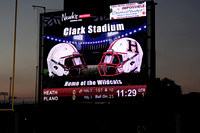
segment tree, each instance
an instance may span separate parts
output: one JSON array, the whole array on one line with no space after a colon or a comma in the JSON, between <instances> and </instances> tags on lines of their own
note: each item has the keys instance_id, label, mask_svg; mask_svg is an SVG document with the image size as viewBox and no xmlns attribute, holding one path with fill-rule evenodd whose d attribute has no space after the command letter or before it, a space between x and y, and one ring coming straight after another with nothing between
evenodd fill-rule
<instances>
[{"instance_id":1,"label":"tree","mask_svg":"<svg viewBox=\"0 0 200 133\"><path fill-rule=\"evenodd\" d=\"M167 78L162 79L158 78L157 78L152 81L151 80L150 86L150 90L152 98L153 99L160 103L169 104L179 104L176 102L180 102L180 99L182 95L182 91L181 86L176 84L174 81Z\"/></svg>"}]
</instances>

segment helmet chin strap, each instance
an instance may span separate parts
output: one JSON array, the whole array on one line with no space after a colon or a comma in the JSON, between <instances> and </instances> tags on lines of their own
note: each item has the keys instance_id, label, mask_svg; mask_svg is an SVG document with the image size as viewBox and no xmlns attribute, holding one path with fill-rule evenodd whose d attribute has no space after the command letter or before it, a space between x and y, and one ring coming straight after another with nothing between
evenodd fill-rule
<instances>
[{"instance_id":1,"label":"helmet chin strap","mask_svg":"<svg viewBox=\"0 0 200 133\"><path fill-rule=\"evenodd\" d=\"M52 62L58 65L58 64L55 60L51 59Z\"/></svg>"},{"instance_id":2,"label":"helmet chin strap","mask_svg":"<svg viewBox=\"0 0 200 133\"><path fill-rule=\"evenodd\" d=\"M120 73L123 73L123 71L124 73L123 68L119 68L116 70Z\"/></svg>"},{"instance_id":3,"label":"helmet chin strap","mask_svg":"<svg viewBox=\"0 0 200 133\"><path fill-rule=\"evenodd\" d=\"M135 68L135 69L130 72L131 73L135 73L135 71L138 67Z\"/></svg>"},{"instance_id":4,"label":"helmet chin strap","mask_svg":"<svg viewBox=\"0 0 200 133\"><path fill-rule=\"evenodd\" d=\"M124 64L129 61L135 58L138 54L135 54L135 55L131 57L126 60L121 62L121 64ZM134 70L137 70L138 67L136 67L136 68L129 73L132 73L136 71ZM129 64L132 65L136 62L133 61ZM118 72L122 71L121 72L123 71L119 69L118 69ZM121 67L121 69L122 69L122 68Z\"/></svg>"},{"instance_id":5,"label":"helmet chin strap","mask_svg":"<svg viewBox=\"0 0 200 133\"><path fill-rule=\"evenodd\" d=\"M61 64L52 59L50 60L57 65L59 65L64 68L65 67Z\"/></svg>"},{"instance_id":6,"label":"helmet chin strap","mask_svg":"<svg viewBox=\"0 0 200 133\"><path fill-rule=\"evenodd\" d=\"M124 61L123 60L121 64L123 64L128 61L133 59L139 54L135 54L135 55L131 57Z\"/></svg>"},{"instance_id":7,"label":"helmet chin strap","mask_svg":"<svg viewBox=\"0 0 200 133\"><path fill-rule=\"evenodd\" d=\"M64 70L64 71L63 74L67 76L69 73L70 72L65 70L67 68L63 68L65 67L61 64L52 59L50 60L57 65L60 65ZM57 75L55 73L52 74ZM58 69L58 68L57 67L57 69Z\"/></svg>"},{"instance_id":8,"label":"helmet chin strap","mask_svg":"<svg viewBox=\"0 0 200 133\"><path fill-rule=\"evenodd\" d=\"M69 73L69 71L64 71L64 75L66 75L66 77Z\"/></svg>"}]
</instances>

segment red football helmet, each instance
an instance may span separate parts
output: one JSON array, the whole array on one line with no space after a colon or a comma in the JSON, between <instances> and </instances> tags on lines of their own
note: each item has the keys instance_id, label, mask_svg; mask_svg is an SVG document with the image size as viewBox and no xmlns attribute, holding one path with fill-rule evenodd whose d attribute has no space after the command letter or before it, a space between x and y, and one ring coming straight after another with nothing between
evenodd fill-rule
<instances>
[{"instance_id":1,"label":"red football helmet","mask_svg":"<svg viewBox=\"0 0 200 133\"><path fill-rule=\"evenodd\" d=\"M98 70L100 75L103 76L113 76L118 75L122 73L129 73L131 72L136 73L140 72L141 68L142 60L143 56L143 52L141 47L139 43L135 40L131 38L121 38L119 39L118 39L112 43L107 51L103 53L102 59L98 65Z\"/></svg>"}]
</instances>

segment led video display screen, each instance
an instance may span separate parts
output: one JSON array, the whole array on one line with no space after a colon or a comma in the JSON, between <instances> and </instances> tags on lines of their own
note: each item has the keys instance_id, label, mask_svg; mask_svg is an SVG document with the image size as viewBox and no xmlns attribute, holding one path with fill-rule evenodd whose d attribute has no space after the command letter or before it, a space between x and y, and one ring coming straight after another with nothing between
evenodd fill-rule
<instances>
[{"instance_id":1,"label":"led video display screen","mask_svg":"<svg viewBox=\"0 0 200 133\"><path fill-rule=\"evenodd\" d=\"M42 57L43 57L41 70L43 74L42 83L42 102L49 102L68 103L75 102L105 102L116 101L122 99L130 99L140 95L146 94L147 88L146 82L147 70L147 53L146 16L146 2L141 2L137 3L132 3L116 5L112 5L103 11L86 9L88 10L76 10L62 11L42 14L42 49Z\"/></svg>"}]
</instances>

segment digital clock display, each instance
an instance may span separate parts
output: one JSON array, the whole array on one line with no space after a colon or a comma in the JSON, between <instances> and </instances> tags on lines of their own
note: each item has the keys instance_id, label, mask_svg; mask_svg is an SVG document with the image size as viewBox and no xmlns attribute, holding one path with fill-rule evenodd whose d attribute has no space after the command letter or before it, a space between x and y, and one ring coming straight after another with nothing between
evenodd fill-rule
<instances>
[{"instance_id":1,"label":"digital clock display","mask_svg":"<svg viewBox=\"0 0 200 133\"><path fill-rule=\"evenodd\" d=\"M137 94L137 90L135 89L128 89L127 91L123 90L117 90L117 96L120 97L135 97Z\"/></svg>"}]
</instances>

